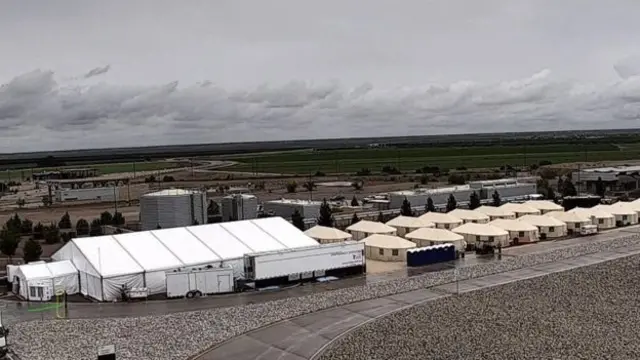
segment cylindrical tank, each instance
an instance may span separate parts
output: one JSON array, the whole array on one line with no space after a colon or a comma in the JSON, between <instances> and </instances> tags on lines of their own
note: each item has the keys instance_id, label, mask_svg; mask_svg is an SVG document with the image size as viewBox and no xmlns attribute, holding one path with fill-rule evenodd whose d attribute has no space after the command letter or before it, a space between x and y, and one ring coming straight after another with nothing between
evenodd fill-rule
<instances>
[{"instance_id":1,"label":"cylindrical tank","mask_svg":"<svg viewBox=\"0 0 640 360\"><path fill-rule=\"evenodd\" d=\"M140 199L140 220L141 230L151 230L159 228L167 228L182 227L206 223L207 217L207 205L206 194L203 192L180 189L169 189L153 193L143 195Z\"/></svg>"}]
</instances>

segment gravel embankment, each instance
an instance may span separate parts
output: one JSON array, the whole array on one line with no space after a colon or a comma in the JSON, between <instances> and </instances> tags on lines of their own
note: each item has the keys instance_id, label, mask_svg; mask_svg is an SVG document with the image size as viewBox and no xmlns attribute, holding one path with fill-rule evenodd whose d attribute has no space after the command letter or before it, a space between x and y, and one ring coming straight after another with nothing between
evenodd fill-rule
<instances>
[{"instance_id":1,"label":"gravel embankment","mask_svg":"<svg viewBox=\"0 0 640 360\"><path fill-rule=\"evenodd\" d=\"M301 297L251 305L148 317L108 319L31 321L17 324L12 328L9 341L13 349L23 360L90 359L95 358L96 348L100 345L115 344L119 360L142 360L185 359L229 338L278 321L332 307L350 303L442 284L454 281L454 271L448 270L405 279L389 281L313 294ZM640 237L635 234L619 238L517 257L495 262L460 269L458 279L478 277L606 250L616 247L623 247L640 244Z\"/></svg>"},{"instance_id":2,"label":"gravel embankment","mask_svg":"<svg viewBox=\"0 0 640 360\"><path fill-rule=\"evenodd\" d=\"M497 359L541 360L546 359L640 359L640 334L638 328L640 321L640 278L637 274L640 263L640 254L600 264L468 293L435 301L398 312L365 325L339 340L320 356L320 360L433 359L443 360L452 359L478 360Z\"/></svg>"}]
</instances>

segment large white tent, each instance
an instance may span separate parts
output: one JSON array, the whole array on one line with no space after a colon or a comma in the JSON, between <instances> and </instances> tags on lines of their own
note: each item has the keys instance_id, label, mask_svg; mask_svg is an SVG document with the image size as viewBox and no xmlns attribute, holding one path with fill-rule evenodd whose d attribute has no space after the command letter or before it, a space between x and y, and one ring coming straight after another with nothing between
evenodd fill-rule
<instances>
[{"instance_id":1,"label":"large white tent","mask_svg":"<svg viewBox=\"0 0 640 360\"><path fill-rule=\"evenodd\" d=\"M75 294L79 292L78 277L78 271L70 261L59 261L59 262L28 264L18 266L14 274L14 279L11 279L15 287L14 289L21 297L30 301L48 301L55 296L57 292L63 291L70 295Z\"/></svg>"},{"instance_id":2,"label":"large white tent","mask_svg":"<svg viewBox=\"0 0 640 360\"><path fill-rule=\"evenodd\" d=\"M56 260L71 260L80 273L80 292L84 295L103 301L119 299L122 286L130 288L147 288L150 294L157 294L166 292L166 272L177 269L213 265L229 265L233 267L235 276L240 277L244 275L244 255L249 253L297 248L318 245L318 242L306 235L281 217L268 218L149 231L115 235L73 239L51 257Z\"/></svg>"}]
</instances>

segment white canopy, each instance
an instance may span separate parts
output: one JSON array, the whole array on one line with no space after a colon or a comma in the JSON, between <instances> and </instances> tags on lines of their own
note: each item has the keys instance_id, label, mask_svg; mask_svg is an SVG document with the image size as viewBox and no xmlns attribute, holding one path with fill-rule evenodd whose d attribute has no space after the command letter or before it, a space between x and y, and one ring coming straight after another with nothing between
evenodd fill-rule
<instances>
[{"instance_id":1,"label":"white canopy","mask_svg":"<svg viewBox=\"0 0 640 360\"><path fill-rule=\"evenodd\" d=\"M627 207L637 212L640 212L640 202L626 202L622 201L620 202L615 203L611 206L617 206L615 205Z\"/></svg>"},{"instance_id":2,"label":"white canopy","mask_svg":"<svg viewBox=\"0 0 640 360\"><path fill-rule=\"evenodd\" d=\"M482 206L478 208L474 210L474 211L483 213L489 216L498 217L515 217L515 212L500 207L488 206Z\"/></svg>"},{"instance_id":3,"label":"white canopy","mask_svg":"<svg viewBox=\"0 0 640 360\"><path fill-rule=\"evenodd\" d=\"M386 224L393 227L414 228L434 227L435 225L431 222L417 217L403 216L401 215L387 222Z\"/></svg>"},{"instance_id":4,"label":"white canopy","mask_svg":"<svg viewBox=\"0 0 640 360\"><path fill-rule=\"evenodd\" d=\"M58 291L64 291L69 295L78 293L78 272L72 262L66 260L57 262L43 263L45 262L31 263L18 266L15 274L20 280L21 285L20 290L20 295L31 300L41 300L30 296L29 287L34 286L42 287L45 286L50 287L52 296Z\"/></svg>"},{"instance_id":5,"label":"white canopy","mask_svg":"<svg viewBox=\"0 0 640 360\"><path fill-rule=\"evenodd\" d=\"M305 235L315 239L324 240L348 240L352 238L352 235L348 233L335 228L328 227L317 225L305 231Z\"/></svg>"},{"instance_id":6,"label":"white canopy","mask_svg":"<svg viewBox=\"0 0 640 360\"><path fill-rule=\"evenodd\" d=\"M365 243L366 246L370 246L374 247L392 249L401 249L412 248L416 247L416 244L412 242L397 236L380 234L374 234L360 241Z\"/></svg>"},{"instance_id":7,"label":"white canopy","mask_svg":"<svg viewBox=\"0 0 640 360\"><path fill-rule=\"evenodd\" d=\"M480 236L508 236L508 232L502 229L492 225L486 224L470 223L466 223L452 230L454 232L460 234L466 234Z\"/></svg>"},{"instance_id":8,"label":"white canopy","mask_svg":"<svg viewBox=\"0 0 640 360\"><path fill-rule=\"evenodd\" d=\"M347 231L352 231L365 233L370 234L391 234L396 232L396 229L390 226L383 223L365 220L362 220L346 228Z\"/></svg>"},{"instance_id":9,"label":"white canopy","mask_svg":"<svg viewBox=\"0 0 640 360\"><path fill-rule=\"evenodd\" d=\"M446 213L432 212L428 212L418 217L421 219L432 223L449 224L458 224L463 222L461 218Z\"/></svg>"},{"instance_id":10,"label":"white canopy","mask_svg":"<svg viewBox=\"0 0 640 360\"><path fill-rule=\"evenodd\" d=\"M120 289L123 285L130 287L147 287L151 294L162 293L166 290L165 272L185 267L227 264L233 267L236 276L243 276L244 272L243 256L249 253L297 248L318 245L318 242L306 235L282 218L273 217L259 219L167 229L163 229L133 233L73 239L51 256L55 260L71 260L80 272L81 292L99 300L111 300L119 297Z\"/></svg>"},{"instance_id":11,"label":"white canopy","mask_svg":"<svg viewBox=\"0 0 640 360\"><path fill-rule=\"evenodd\" d=\"M541 213L541 211L536 208L524 204L514 203L506 203L500 206L500 207L508 211L515 212L513 213L529 214L536 215Z\"/></svg>"},{"instance_id":12,"label":"white canopy","mask_svg":"<svg viewBox=\"0 0 640 360\"><path fill-rule=\"evenodd\" d=\"M448 214L464 220L487 221L489 220L489 215L474 210L462 209L455 209L447 213Z\"/></svg>"},{"instance_id":13,"label":"white canopy","mask_svg":"<svg viewBox=\"0 0 640 360\"><path fill-rule=\"evenodd\" d=\"M445 229L429 228L420 228L404 236L408 239L425 241L444 242L448 242L459 241L464 240L464 237L458 234L451 231Z\"/></svg>"},{"instance_id":14,"label":"white canopy","mask_svg":"<svg viewBox=\"0 0 640 360\"><path fill-rule=\"evenodd\" d=\"M593 217L601 219L611 219L611 220L615 219L615 216L609 212L605 211L601 209L577 207L567 212L572 213L576 213L585 215L591 217Z\"/></svg>"},{"instance_id":15,"label":"white canopy","mask_svg":"<svg viewBox=\"0 0 640 360\"><path fill-rule=\"evenodd\" d=\"M551 212L560 211L564 211L564 208L560 205L548 200L530 200L523 203L526 205L542 211L547 211Z\"/></svg>"},{"instance_id":16,"label":"white canopy","mask_svg":"<svg viewBox=\"0 0 640 360\"><path fill-rule=\"evenodd\" d=\"M530 224L536 226L547 227L551 227L566 226L566 223L553 217L548 216L544 215L525 215L517 219L518 221L522 221Z\"/></svg>"},{"instance_id":17,"label":"white canopy","mask_svg":"<svg viewBox=\"0 0 640 360\"><path fill-rule=\"evenodd\" d=\"M575 212L568 212L553 211L544 215L552 217L564 222L577 223L591 223L591 217L583 213Z\"/></svg>"},{"instance_id":18,"label":"white canopy","mask_svg":"<svg viewBox=\"0 0 640 360\"><path fill-rule=\"evenodd\" d=\"M532 231L536 231L539 229L533 225L526 222L520 221L513 219L497 219L490 222L489 225L495 226L499 228L503 229L507 231L516 231L518 232L523 231L527 232Z\"/></svg>"}]
</instances>

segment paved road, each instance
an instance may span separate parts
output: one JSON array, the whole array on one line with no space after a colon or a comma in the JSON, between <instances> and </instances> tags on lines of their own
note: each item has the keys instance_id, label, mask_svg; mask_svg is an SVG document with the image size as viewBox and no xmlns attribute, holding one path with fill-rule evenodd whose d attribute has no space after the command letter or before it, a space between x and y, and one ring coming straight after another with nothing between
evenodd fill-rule
<instances>
[{"instance_id":1,"label":"paved road","mask_svg":"<svg viewBox=\"0 0 640 360\"><path fill-rule=\"evenodd\" d=\"M225 343L194 359L203 360L231 359L238 360L297 360L314 359L334 340L363 324L390 313L408 307L454 295L458 292L462 293L545 275L640 253L640 245L635 247L594 254L489 276L462 281L396 295L356 303L295 318L236 337Z\"/></svg>"}]
</instances>

